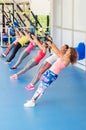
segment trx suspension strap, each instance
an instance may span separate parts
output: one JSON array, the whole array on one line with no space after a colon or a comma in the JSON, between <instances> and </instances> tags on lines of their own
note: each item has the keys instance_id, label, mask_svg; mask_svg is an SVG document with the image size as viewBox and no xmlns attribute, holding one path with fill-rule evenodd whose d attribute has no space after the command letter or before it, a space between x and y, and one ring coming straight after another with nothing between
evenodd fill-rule
<instances>
[{"instance_id":1,"label":"trx suspension strap","mask_svg":"<svg viewBox=\"0 0 86 130\"><path fill-rule=\"evenodd\" d=\"M15 10L15 12L18 17L25 27L26 27L26 25L24 21L22 19L18 12Z\"/></svg>"},{"instance_id":2,"label":"trx suspension strap","mask_svg":"<svg viewBox=\"0 0 86 130\"><path fill-rule=\"evenodd\" d=\"M9 16L8 15L5 11L0 10L2 12L9 23L10 26L13 26L13 24Z\"/></svg>"},{"instance_id":3,"label":"trx suspension strap","mask_svg":"<svg viewBox=\"0 0 86 130\"><path fill-rule=\"evenodd\" d=\"M41 24L38 19L37 19L35 14L33 12L30 7L28 9L31 13L33 17L37 23L38 25L39 23L40 29L43 33L45 33L45 32Z\"/></svg>"},{"instance_id":4,"label":"trx suspension strap","mask_svg":"<svg viewBox=\"0 0 86 130\"><path fill-rule=\"evenodd\" d=\"M8 10L11 15L13 16L13 12L12 14L8 7L5 3L5 1L3 0L2 1L4 5ZM17 15L23 24L25 27L26 25L18 13L17 11L16 13ZM21 24L19 22L15 16L14 15L14 20L19 24ZM11 22L12 22L10 18L9 18ZM22 25L19 25L19 27L20 26Z\"/></svg>"},{"instance_id":5,"label":"trx suspension strap","mask_svg":"<svg viewBox=\"0 0 86 130\"><path fill-rule=\"evenodd\" d=\"M42 26L39 21L36 17L34 13L33 12L30 7L28 9L31 13L36 22L38 23L41 28L42 28Z\"/></svg>"},{"instance_id":6,"label":"trx suspension strap","mask_svg":"<svg viewBox=\"0 0 86 130\"><path fill-rule=\"evenodd\" d=\"M22 12L24 13L23 14L22 15L29 21L32 26L36 29L37 33L41 36L45 35L43 31L42 33L42 30L37 28L35 24L34 26L34 24L30 19L25 12L23 12L23 11L21 7L15 2L15 0L12 1L16 4L17 8Z\"/></svg>"},{"instance_id":7,"label":"trx suspension strap","mask_svg":"<svg viewBox=\"0 0 86 130\"><path fill-rule=\"evenodd\" d=\"M9 17L5 10L3 11L1 10L7 20L7 25L11 25L9 26L13 28L14 31L15 29L20 27L18 20L14 17L14 18L16 22L12 22L11 18ZM9 11L10 14L12 15L12 14L9 9L6 5L4 1L5 0L2 0L4 5ZM22 31L20 28L19 31ZM17 21L18 25L16 23ZM25 23L24 25L26 25Z\"/></svg>"}]
</instances>

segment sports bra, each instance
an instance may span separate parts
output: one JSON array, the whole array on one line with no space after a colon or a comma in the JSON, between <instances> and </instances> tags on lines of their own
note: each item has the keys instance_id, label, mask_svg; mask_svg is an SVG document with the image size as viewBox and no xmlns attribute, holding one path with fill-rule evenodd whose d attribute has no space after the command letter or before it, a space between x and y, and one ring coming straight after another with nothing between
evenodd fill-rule
<instances>
[{"instance_id":1,"label":"sports bra","mask_svg":"<svg viewBox=\"0 0 86 130\"><path fill-rule=\"evenodd\" d=\"M25 49L27 53L30 53L33 48L35 47L31 41L26 49Z\"/></svg>"},{"instance_id":2,"label":"sports bra","mask_svg":"<svg viewBox=\"0 0 86 130\"><path fill-rule=\"evenodd\" d=\"M18 42L21 46L23 46L29 42L29 40L27 36L24 36L21 38L20 39Z\"/></svg>"},{"instance_id":3,"label":"sports bra","mask_svg":"<svg viewBox=\"0 0 86 130\"><path fill-rule=\"evenodd\" d=\"M33 59L35 59L38 64L42 58L43 59L46 54L42 51L44 50L39 50L37 56Z\"/></svg>"}]
</instances>

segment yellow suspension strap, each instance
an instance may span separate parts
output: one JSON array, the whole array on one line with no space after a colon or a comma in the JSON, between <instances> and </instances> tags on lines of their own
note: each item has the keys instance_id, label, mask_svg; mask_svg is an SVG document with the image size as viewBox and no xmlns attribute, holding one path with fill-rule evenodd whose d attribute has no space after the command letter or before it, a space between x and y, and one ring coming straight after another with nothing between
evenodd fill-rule
<instances>
[{"instance_id":1,"label":"yellow suspension strap","mask_svg":"<svg viewBox=\"0 0 86 130\"><path fill-rule=\"evenodd\" d=\"M42 38L45 34L45 30L46 31L42 26L38 19L37 19L35 15L31 9L30 6L28 9L29 11L32 15L34 19L40 27L38 31L37 29L38 34L42 36Z\"/></svg>"},{"instance_id":2,"label":"yellow suspension strap","mask_svg":"<svg viewBox=\"0 0 86 130\"><path fill-rule=\"evenodd\" d=\"M4 13L5 16L8 21L10 20L10 21L9 25L12 26L13 26L13 23L10 18L5 11L1 13ZM9 11L9 9L6 5L4 0L2 0L2 1L4 5L4 7L6 7Z\"/></svg>"},{"instance_id":3,"label":"yellow suspension strap","mask_svg":"<svg viewBox=\"0 0 86 130\"><path fill-rule=\"evenodd\" d=\"M1 10L0 10L3 14L7 20L8 22L9 20L9 25L12 26L13 26L13 24L11 20L10 21L10 16L9 18L7 14L4 10L4 12Z\"/></svg>"},{"instance_id":4,"label":"yellow suspension strap","mask_svg":"<svg viewBox=\"0 0 86 130\"><path fill-rule=\"evenodd\" d=\"M15 10L15 12L18 17L22 23L25 27L27 26L22 18L17 10ZM20 24L20 26L21 26L21 25Z\"/></svg>"},{"instance_id":5,"label":"yellow suspension strap","mask_svg":"<svg viewBox=\"0 0 86 130\"><path fill-rule=\"evenodd\" d=\"M38 34L42 37L44 37L45 33L45 32L41 25L39 26L41 26L39 30L36 26L35 24L34 26L34 24L30 19L25 12L21 14L30 22L30 23L35 29ZM15 2L15 0L12 1L16 4L16 5L18 9L22 12L23 12L22 8ZM30 9L30 11L31 11L31 10ZM35 17L34 16L34 18L35 18Z\"/></svg>"},{"instance_id":6,"label":"yellow suspension strap","mask_svg":"<svg viewBox=\"0 0 86 130\"><path fill-rule=\"evenodd\" d=\"M29 11L32 15L36 22L39 24L40 28L42 28L43 31L43 28L41 24L38 19L37 19L35 15L31 9L30 6L28 9Z\"/></svg>"},{"instance_id":7,"label":"yellow suspension strap","mask_svg":"<svg viewBox=\"0 0 86 130\"><path fill-rule=\"evenodd\" d=\"M5 0L2 0L2 1L4 5L8 10L11 15L12 15L12 13L9 9L5 3ZM14 26L15 27L14 23L11 21L10 17L8 17L8 22L10 19L10 21L9 25L13 27ZM17 22L19 26L21 26L15 16L14 18L16 22ZM24 25L25 27L25 25L22 19L21 19ZM5 15L6 14L5 16L7 15L5 11Z\"/></svg>"}]
</instances>

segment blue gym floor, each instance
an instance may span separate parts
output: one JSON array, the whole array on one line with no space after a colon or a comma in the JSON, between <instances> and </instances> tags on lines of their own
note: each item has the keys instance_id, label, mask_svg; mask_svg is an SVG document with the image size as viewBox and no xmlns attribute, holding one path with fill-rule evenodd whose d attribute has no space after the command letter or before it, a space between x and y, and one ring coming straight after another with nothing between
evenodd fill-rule
<instances>
[{"instance_id":1,"label":"blue gym floor","mask_svg":"<svg viewBox=\"0 0 86 130\"><path fill-rule=\"evenodd\" d=\"M10 66L16 61L18 57L20 52L19 51L15 58L10 65L4 63L6 59L1 59L0 57L0 130L86 130L86 79L86 72L77 68L73 66L70 66L61 72L57 80L48 88L46 92L43 96L38 102L35 108L24 108L23 105L27 100L31 98L36 89L28 92L25 88L25 87L31 80L36 72L38 66L35 67L20 77L19 79L15 80L10 80L9 76L20 70L25 64L27 60L32 58L34 54L33 55L33 51L30 56L26 58L24 62L19 66L17 70L10 70ZM37 83L36 88L37 88L38 84ZM34 52L35 54L35 49Z\"/></svg>"}]
</instances>

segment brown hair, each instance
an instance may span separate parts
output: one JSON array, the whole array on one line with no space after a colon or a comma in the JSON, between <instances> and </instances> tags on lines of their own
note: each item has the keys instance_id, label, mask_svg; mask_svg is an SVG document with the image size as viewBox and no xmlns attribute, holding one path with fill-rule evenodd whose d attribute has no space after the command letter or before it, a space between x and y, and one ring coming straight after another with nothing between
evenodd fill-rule
<instances>
[{"instance_id":1,"label":"brown hair","mask_svg":"<svg viewBox=\"0 0 86 130\"><path fill-rule=\"evenodd\" d=\"M69 47L66 43L65 45L67 50Z\"/></svg>"},{"instance_id":2,"label":"brown hair","mask_svg":"<svg viewBox=\"0 0 86 130\"><path fill-rule=\"evenodd\" d=\"M78 58L78 54L76 50L72 47L70 47L71 51L71 55L70 58L71 64L72 64L76 63Z\"/></svg>"}]
</instances>

